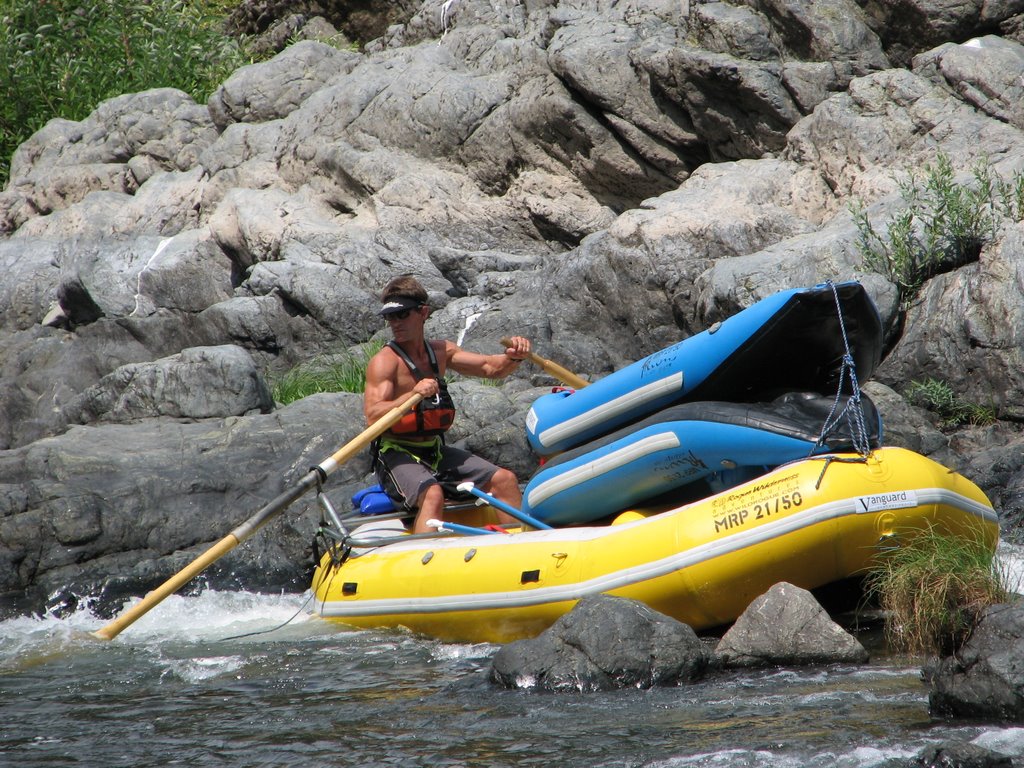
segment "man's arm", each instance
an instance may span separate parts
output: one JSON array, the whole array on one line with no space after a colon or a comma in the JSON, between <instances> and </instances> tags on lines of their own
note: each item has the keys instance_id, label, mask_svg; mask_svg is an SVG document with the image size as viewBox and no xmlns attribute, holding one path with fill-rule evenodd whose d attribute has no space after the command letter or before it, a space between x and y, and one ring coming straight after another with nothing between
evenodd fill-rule
<instances>
[{"instance_id":1,"label":"man's arm","mask_svg":"<svg viewBox=\"0 0 1024 768\"><path fill-rule=\"evenodd\" d=\"M407 391L399 391L397 373L400 362L394 354L385 348L371 359L367 368L364 395L364 416L368 425L372 425L394 408L402 403L414 390L425 398L434 396L438 390L438 381L433 378L427 378L415 383L415 386Z\"/></svg>"},{"instance_id":2,"label":"man's arm","mask_svg":"<svg viewBox=\"0 0 1024 768\"><path fill-rule=\"evenodd\" d=\"M502 354L486 355L467 351L450 341L445 342L445 350L448 367L462 374L484 378L497 379L510 375L530 352L530 341L520 335L509 338L511 345Z\"/></svg>"}]
</instances>

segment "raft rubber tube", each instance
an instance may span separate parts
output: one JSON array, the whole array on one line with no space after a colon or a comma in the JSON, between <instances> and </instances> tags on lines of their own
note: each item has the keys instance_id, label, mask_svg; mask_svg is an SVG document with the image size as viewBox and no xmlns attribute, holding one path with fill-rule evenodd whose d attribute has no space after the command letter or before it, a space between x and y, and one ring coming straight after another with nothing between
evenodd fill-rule
<instances>
[{"instance_id":1,"label":"raft rubber tube","mask_svg":"<svg viewBox=\"0 0 1024 768\"><path fill-rule=\"evenodd\" d=\"M555 457L533 475L523 493L523 511L553 526L592 522L703 480L704 493L724 489L785 463L819 454L852 449L856 443L846 419L837 420L828 436L820 433L834 405L840 412L850 404L848 397L838 401L809 393L790 393L766 404L747 404L723 402L687 403L670 407L642 421ZM865 444L874 448L880 444L882 423L876 407L864 394L859 399ZM695 485L694 495L700 495L700 489Z\"/></svg>"},{"instance_id":2,"label":"raft rubber tube","mask_svg":"<svg viewBox=\"0 0 1024 768\"><path fill-rule=\"evenodd\" d=\"M351 552L347 558L325 553L312 580L316 613L328 620L363 629L399 628L452 642L506 642L538 635L585 596L605 593L637 600L700 631L732 622L756 598L781 580L809 590L861 573L880 555L924 530L983 542L993 552L999 535L998 516L981 490L963 476L927 458L901 448L879 448L866 458L853 454L832 454L791 463L723 492L692 503L639 513L624 511L620 525L578 526L505 535L451 536L426 540L410 536L407 541Z\"/></svg>"},{"instance_id":3,"label":"raft rubber tube","mask_svg":"<svg viewBox=\"0 0 1024 768\"><path fill-rule=\"evenodd\" d=\"M880 363L882 347L882 324L877 310L860 282L847 282L779 292L760 301L708 329L634 363L579 390L554 392L535 399L526 419L526 434L533 451L545 457L574 447L676 403L700 400L765 401L784 391L813 391L825 394L840 392L848 342L858 378L866 381ZM837 309L836 296L842 309L842 324Z\"/></svg>"}]
</instances>

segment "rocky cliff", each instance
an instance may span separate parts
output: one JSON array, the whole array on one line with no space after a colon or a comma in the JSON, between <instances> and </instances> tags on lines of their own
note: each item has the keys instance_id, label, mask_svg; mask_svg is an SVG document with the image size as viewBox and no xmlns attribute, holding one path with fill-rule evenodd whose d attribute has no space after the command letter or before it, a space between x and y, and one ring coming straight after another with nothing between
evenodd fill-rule
<instances>
[{"instance_id":1,"label":"rocky cliff","mask_svg":"<svg viewBox=\"0 0 1024 768\"><path fill-rule=\"evenodd\" d=\"M435 311L427 330L490 351L510 332L531 336L538 352L587 377L595 378L701 329L779 289L838 279L861 279L879 306L890 339L886 359L868 387L886 418L889 440L932 455L980 483L1000 509L1006 535L1014 538L1024 502L1021 420L1024 416L1024 222L1003 217L971 261L931 277L909 302L890 280L863 267L852 208L860 205L879 226L906 207L905 180L943 154L965 180L980 163L1005 180L1024 172L1024 0L922 3L913 0L692 2L673 0L431 0L382 6L360 29L384 30L357 52L306 39L232 75L204 105L167 88L107 100L82 122L53 120L17 150L0 208L0 594L18 610L66 605L81 597L139 594L164 579L364 428L358 395L317 395L283 408L273 403L267 381L301 361L347 349L382 334L375 292L395 273L414 272L431 291ZM524 365L517 377L500 388L459 381L456 439L527 476L537 467L521 433L524 412L554 380ZM264 589L303 588L317 512L303 501L209 571L208 583ZM910 381L943 380L965 401L991 406L1000 418L993 426L943 432L899 394ZM366 460L343 465L327 489L340 503L367 479ZM324 3L342 20L374 4ZM256 3L239 20L262 18Z\"/></svg>"}]
</instances>

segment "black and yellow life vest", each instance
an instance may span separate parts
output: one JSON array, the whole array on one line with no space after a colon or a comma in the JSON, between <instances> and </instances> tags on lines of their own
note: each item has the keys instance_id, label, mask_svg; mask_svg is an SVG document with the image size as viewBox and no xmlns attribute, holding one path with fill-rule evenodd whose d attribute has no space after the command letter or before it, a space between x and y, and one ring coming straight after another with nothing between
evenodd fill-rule
<instances>
[{"instance_id":1,"label":"black and yellow life vest","mask_svg":"<svg viewBox=\"0 0 1024 768\"><path fill-rule=\"evenodd\" d=\"M422 400L413 410L405 414L390 430L392 434L403 437L426 437L444 434L455 421L456 410L444 380L441 376L434 351L430 343L424 342L434 377L438 380L439 392L433 397ZM407 365L417 382L427 377L415 364L406 352L393 340L386 343Z\"/></svg>"}]
</instances>

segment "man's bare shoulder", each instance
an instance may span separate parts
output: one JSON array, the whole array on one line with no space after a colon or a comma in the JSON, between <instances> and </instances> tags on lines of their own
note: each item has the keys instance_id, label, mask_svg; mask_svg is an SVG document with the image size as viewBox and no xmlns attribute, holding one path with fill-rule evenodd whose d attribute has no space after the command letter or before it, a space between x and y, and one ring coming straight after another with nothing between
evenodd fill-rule
<instances>
[{"instance_id":1,"label":"man's bare shoulder","mask_svg":"<svg viewBox=\"0 0 1024 768\"><path fill-rule=\"evenodd\" d=\"M368 372L372 370L380 374L387 374L388 372L397 370L400 361L398 356L389 346L385 346L372 356L368 362L367 367Z\"/></svg>"}]
</instances>

